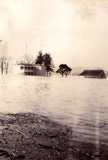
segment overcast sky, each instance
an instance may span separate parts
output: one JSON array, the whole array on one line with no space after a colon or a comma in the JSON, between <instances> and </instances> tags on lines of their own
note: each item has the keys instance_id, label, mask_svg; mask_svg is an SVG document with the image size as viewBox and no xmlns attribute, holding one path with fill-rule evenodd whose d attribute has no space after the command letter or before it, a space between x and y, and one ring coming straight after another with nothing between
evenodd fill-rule
<instances>
[{"instance_id":1,"label":"overcast sky","mask_svg":"<svg viewBox=\"0 0 108 160\"><path fill-rule=\"evenodd\" d=\"M26 53L35 56L39 50L47 51L51 53L53 58L54 58L55 64L66 63L72 66L87 66L104 67L108 68L108 0L0 0L0 36L3 41L1 44L0 55L6 54L12 57L20 58L22 56Z\"/></svg>"}]
</instances>

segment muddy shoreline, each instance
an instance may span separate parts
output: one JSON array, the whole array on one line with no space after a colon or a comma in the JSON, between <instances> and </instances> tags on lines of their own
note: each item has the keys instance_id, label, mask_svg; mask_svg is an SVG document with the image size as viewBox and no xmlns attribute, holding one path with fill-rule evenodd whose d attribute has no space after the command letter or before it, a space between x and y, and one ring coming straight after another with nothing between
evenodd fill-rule
<instances>
[{"instance_id":1,"label":"muddy shoreline","mask_svg":"<svg viewBox=\"0 0 108 160\"><path fill-rule=\"evenodd\" d=\"M19 159L26 160L94 160L97 158L102 160L106 160L108 156L106 151L105 154L103 149L102 156L100 156L100 152L98 153L97 154L96 147L94 144L90 143L89 144L85 142L73 141L72 136L72 128L69 127L65 125L55 122L49 118L41 115L30 113L21 113L17 114L1 114L0 117L0 160L21 160Z\"/></svg>"}]
</instances>

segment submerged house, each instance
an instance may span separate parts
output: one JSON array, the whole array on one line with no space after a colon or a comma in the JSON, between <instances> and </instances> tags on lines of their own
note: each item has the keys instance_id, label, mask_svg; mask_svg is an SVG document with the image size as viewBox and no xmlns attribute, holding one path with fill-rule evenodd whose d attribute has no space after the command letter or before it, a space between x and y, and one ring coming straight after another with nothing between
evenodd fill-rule
<instances>
[{"instance_id":1,"label":"submerged house","mask_svg":"<svg viewBox=\"0 0 108 160\"><path fill-rule=\"evenodd\" d=\"M92 70L89 69L85 70L78 75L83 76L89 78L102 78L100 79L106 78L106 74L105 74L104 70L100 69L94 69Z\"/></svg>"},{"instance_id":2,"label":"submerged house","mask_svg":"<svg viewBox=\"0 0 108 160\"><path fill-rule=\"evenodd\" d=\"M22 64L20 68L23 70L24 70L24 74L27 75L32 75L45 76L47 75L46 69L44 65L28 64Z\"/></svg>"}]
</instances>

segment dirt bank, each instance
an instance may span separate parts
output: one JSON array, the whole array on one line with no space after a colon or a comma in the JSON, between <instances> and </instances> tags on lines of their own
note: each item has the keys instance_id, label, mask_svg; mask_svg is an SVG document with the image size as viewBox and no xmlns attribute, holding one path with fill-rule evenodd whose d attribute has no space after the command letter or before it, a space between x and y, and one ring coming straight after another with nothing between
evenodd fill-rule
<instances>
[{"instance_id":1,"label":"dirt bank","mask_svg":"<svg viewBox=\"0 0 108 160\"><path fill-rule=\"evenodd\" d=\"M95 159L95 157L100 155L95 155L95 146L92 144L88 144L80 142L74 142L72 139L72 128L67 127L69 126L62 125L53 121L47 117L35 114L29 113L20 113L18 114L1 114L0 119L0 160L21 160L19 159L26 160L90 160Z\"/></svg>"}]
</instances>

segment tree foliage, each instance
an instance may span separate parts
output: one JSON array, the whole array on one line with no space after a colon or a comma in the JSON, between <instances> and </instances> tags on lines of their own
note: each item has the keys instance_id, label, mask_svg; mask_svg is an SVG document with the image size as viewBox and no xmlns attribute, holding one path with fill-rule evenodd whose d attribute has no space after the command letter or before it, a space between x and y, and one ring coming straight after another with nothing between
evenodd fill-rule
<instances>
[{"instance_id":1,"label":"tree foliage","mask_svg":"<svg viewBox=\"0 0 108 160\"><path fill-rule=\"evenodd\" d=\"M53 70L53 64L51 55L48 53L43 54L42 51L39 51L39 53L36 59L35 63L40 65L44 65L46 69L47 73L48 74L52 72Z\"/></svg>"},{"instance_id":2,"label":"tree foliage","mask_svg":"<svg viewBox=\"0 0 108 160\"><path fill-rule=\"evenodd\" d=\"M56 73L60 73L63 77L65 74L65 76L69 75L72 69L66 64L61 64L60 63L59 68L56 72Z\"/></svg>"},{"instance_id":3,"label":"tree foliage","mask_svg":"<svg viewBox=\"0 0 108 160\"><path fill-rule=\"evenodd\" d=\"M36 59L35 63L41 65L43 64L43 55L42 51L39 51L38 55Z\"/></svg>"}]
</instances>

